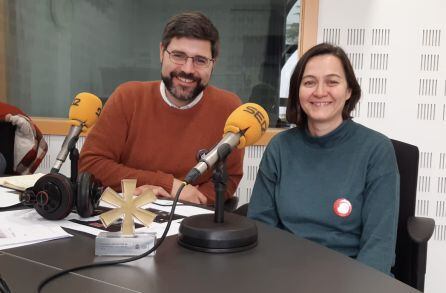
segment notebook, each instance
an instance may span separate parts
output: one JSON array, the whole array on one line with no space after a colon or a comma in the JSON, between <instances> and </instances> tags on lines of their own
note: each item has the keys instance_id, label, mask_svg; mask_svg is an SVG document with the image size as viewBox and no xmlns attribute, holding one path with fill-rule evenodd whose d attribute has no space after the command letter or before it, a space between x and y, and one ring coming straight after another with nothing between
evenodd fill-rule
<instances>
[{"instance_id":1,"label":"notebook","mask_svg":"<svg viewBox=\"0 0 446 293\"><path fill-rule=\"evenodd\" d=\"M23 191L27 188L34 186L37 180L45 174L41 173L37 173L35 174L27 175L23 175L4 177L0 177L0 186L2 186L13 189L21 191Z\"/></svg>"}]
</instances>

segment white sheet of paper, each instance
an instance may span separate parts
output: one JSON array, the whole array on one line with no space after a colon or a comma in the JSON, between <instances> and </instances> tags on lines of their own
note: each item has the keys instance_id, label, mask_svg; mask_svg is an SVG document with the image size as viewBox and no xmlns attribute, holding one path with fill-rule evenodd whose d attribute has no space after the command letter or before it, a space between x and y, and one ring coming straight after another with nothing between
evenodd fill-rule
<instances>
[{"instance_id":1,"label":"white sheet of paper","mask_svg":"<svg viewBox=\"0 0 446 293\"><path fill-rule=\"evenodd\" d=\"M6 207L14 205L19 203L19 192L11 189L0 186L0 207Z\"/></svg>"},{"instance_id":2,"label":"white sheet of paper","mask_svg":"<svg viewBox=\"0 0 446 293\"><path fill-rule=\"evenodd\" d=\"M177 205L175 210L175 214L187 217L200 214L209 214L215 212L212 210L210 210L195 206L192 206L184 204L179 204L181 205ZM160 200L155 201L155 202L148 205L143 206L143 208L152 208L163 211L170 212L172 207L172 201ZM161 201L161 206L160 204Z\"/></svg>"},{"instance_id":3,"label":"white sheet of paper","mask_svg":"<svg viewBox=\"0 0 446 293\"><path fill-rule=\"evenodd\" d=\"M64 231L58 224L41 218L34 210L29 209L25 210L8 211L0 213L0 250L46 241L72 236Z\"/></svg>"}]
</instances>

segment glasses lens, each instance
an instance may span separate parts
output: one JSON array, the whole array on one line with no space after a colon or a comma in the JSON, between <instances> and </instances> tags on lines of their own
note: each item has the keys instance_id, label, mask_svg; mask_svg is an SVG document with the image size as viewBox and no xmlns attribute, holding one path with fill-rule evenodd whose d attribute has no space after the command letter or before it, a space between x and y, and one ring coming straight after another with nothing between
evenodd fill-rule
<instances>
[{"instance_id":1,"label":"glasses lens","mask_svg":"<svg viewBox=\"0 0 446 293\"><path fill-rule=\"evenodd\" d=\"M182 64L186 63L187 58L189 58L185 54L177 52L171 52L173 53L169 53L170 57L172 61L178 64Z\"/></svg>"},{"instance_id":2,"label":"glasses lens","mask_svg":"<svg viewBox=\"0 0 446 293\"><path fill-rule=\"evenodd\" d=\"M210 61L210 60L205 57L200 56L196 56L193 58L194 64L197 67L207 67Z\"/></svg>"}]
</instances>

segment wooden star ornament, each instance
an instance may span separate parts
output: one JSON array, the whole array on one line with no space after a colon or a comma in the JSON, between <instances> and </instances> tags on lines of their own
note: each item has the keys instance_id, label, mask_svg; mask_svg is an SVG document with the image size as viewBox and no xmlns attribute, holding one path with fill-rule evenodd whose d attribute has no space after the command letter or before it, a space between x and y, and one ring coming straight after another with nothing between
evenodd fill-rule
<instances>
[{"instance_id":1,"label":"wooden star ornament","mask_svg":"<svg viewBox=\"0 0 446 293\"><path fill-rule=\"evenodd\" d=\"M125 236L130 236L134 235L135 229L134 217L141 222L147 227L152 223L156 216L157 215L140 207L150 203L156 200L156 197L150 189L145 190L140 196L134 197L134 191L136 188L137 179L123 179L121 182L123 197L107 186L100 199L112 205L118 207L100 215L100 219L106 228L121 218L123 219L121 227L121 233Z\"/></svg>"}]
</instances>

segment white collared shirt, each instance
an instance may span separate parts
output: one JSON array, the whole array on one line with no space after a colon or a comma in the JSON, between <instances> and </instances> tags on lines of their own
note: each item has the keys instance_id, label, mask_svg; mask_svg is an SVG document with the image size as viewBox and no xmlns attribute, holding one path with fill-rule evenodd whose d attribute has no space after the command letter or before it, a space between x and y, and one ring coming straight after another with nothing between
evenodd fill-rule
<instances>
[{"instance_id":1,"label":"white collared shirt","mask_svg":"<svg viewBox=\"0 0 446 293\"><path fill-rule=\"evenodd\" d=\"M181 107L177 106L171 102L168 98L166 93L166 89L165 85L163 81L161 81L160 86L160 92L163 99L169 106L174 108L183 110L184 109L188 109L193 107L194 106L202 99L203 95L203 91L199 93L195 99L190 103Z\"/></svg>"}]
</instances>

